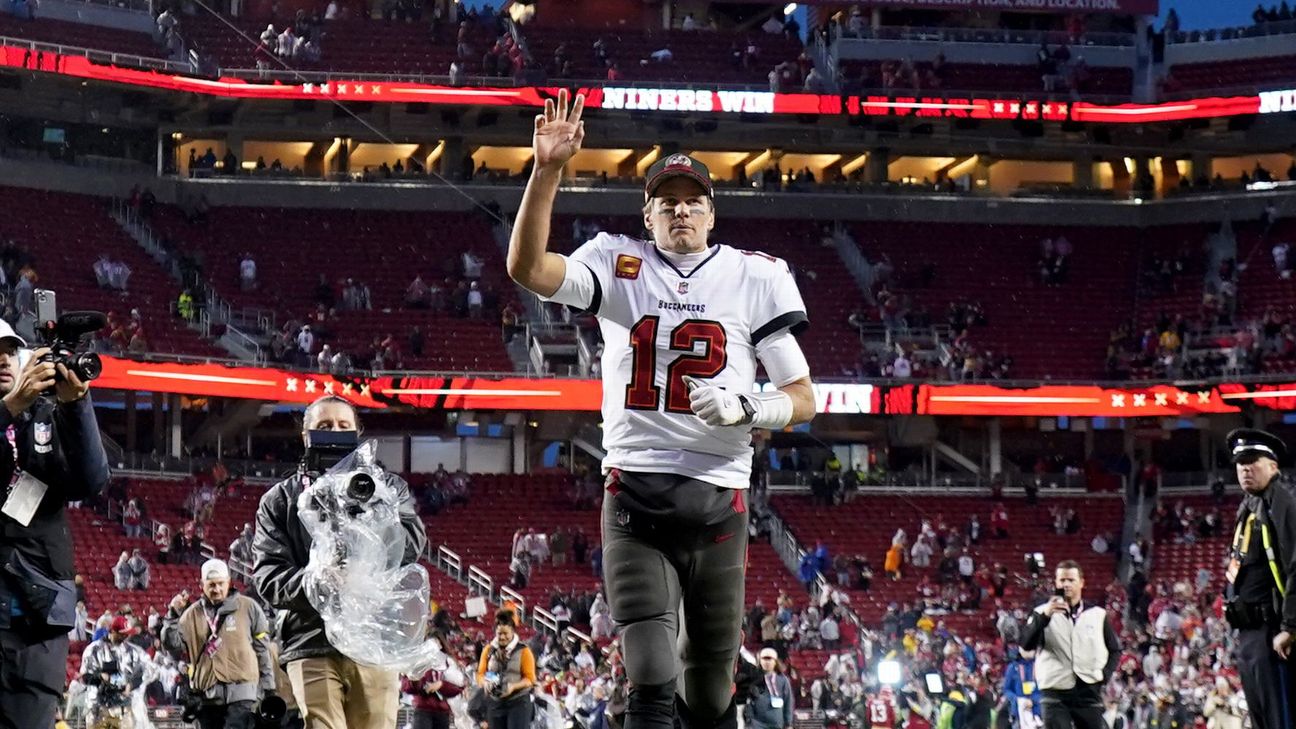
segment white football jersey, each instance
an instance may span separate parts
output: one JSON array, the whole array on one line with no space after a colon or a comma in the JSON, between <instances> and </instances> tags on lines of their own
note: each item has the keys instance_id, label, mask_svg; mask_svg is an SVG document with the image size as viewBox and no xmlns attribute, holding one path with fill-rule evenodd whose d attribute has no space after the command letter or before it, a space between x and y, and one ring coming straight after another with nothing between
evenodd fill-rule
<instances>
[{"instance_id":1,"label":"white football jersey","mask_svg":"<svg viewBox=\"0 0 1296 729\"><path fill-rule=\"evenodd\" d=\"M688 375L734 392L752 392L757 368L756 346L762 339L788 328L795 334L809 324L805 307L786 261L765 254L716 244L687 276L664 257L652 242L602 232L568 257L568 265L585 265L593 273L595 284L591 301L561 301L590 311L598 317L604 342L602 360L604 469L618 468L630 471L675 473L729 488L747 488L751 471L750 428L738 426L708 426L692 412L684 377Z\"/></svg>"}]
</instances>

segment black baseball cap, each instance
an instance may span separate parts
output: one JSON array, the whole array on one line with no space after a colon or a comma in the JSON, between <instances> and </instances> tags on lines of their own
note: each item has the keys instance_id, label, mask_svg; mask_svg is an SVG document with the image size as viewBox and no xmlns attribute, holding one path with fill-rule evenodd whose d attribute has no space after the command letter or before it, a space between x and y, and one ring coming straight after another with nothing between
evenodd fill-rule
<instances>
[{"instance_id":1,"label":"black baseball cap","mask_svg":"<svg viewBox=\"0 0 1296 729\"><path fill-rule=\"evenodd\" d=\"M1286 447L1283 441L1273 434L1263 430L1242 428L1231 431L1226 437L1226 444L1230 451L1233 463L1252 463L1263 457L1269 458L1277 462L1282 461L1286 454Z\"/></svg>"},{"instance_id":2,"label":"black baseball cap","mask_svg":"<svg viewBox=\"0 0 1296 729\"><path fill-rule=\"evenodd\" d=\"M674 177L687 177L699 183L709 197L714 197L712 180L706 165L688 155L681 153L674 153L658 160L647 170L645 189L645 198L653 197L658 187L666 181Z\"/></svg>"}]
</instances>

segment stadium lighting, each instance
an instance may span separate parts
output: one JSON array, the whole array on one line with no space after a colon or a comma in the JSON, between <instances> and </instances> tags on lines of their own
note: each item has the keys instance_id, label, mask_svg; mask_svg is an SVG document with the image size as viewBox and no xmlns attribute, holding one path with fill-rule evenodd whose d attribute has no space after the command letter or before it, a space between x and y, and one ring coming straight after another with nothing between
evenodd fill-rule
<instances>
[{"instance_id":1,"label":"stadium lighting","mask_svg":"<svg viewBox=\"0 0 1296 729\"><path fill-rule=\"evenodd\" d=\"M898 685L901 681L901 667L899 662L895 660L883 660L878 663L877 672L879 682L884 685L891 686Z\"/></svg>"},{"instance_id":2,"label":"stadium lighting","mask_svg":"<svg viewBox=\"0 0 1296 729\"><path fill-rule=\"evenodd\" d=\"M785 16L793 14L798 8L798 4L794 2L789 2L784 8L783 12Z\"/></svg>"}]
</instances>

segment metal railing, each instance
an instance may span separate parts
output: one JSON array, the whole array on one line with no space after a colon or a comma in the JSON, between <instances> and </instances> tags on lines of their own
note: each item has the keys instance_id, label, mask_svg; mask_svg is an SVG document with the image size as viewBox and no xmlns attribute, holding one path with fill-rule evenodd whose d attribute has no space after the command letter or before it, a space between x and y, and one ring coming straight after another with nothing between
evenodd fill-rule
<instances>
[{"instance_id":1,"label":"metal railing","mask_svg":"<svg viewBox=\"0 0 1296 729\"><path fill-rule=\"evenodd\" d=\"M142 12L151 12L153 3L148 0L63 0L66 2L81 2L90 5L101 5L115 8L139 11Z\"/></svg>"},{"instance_id":2,"label":"metal railing","mask_svg":"<svg viewBox=\"0 0 1296 729\"><path fill-rule=\"evenodd\" d=\"M507 600L512 602L516 608L518 619L526 621L526 602L522 595L507 585L502 585L499 589L499 599L501 603Z\"/></svg>"},{"instance_id":3,"label":"metal railing","mask_svg":"<svg viewBox=\"0 0 1296 729\"><path fill-rule=\"evenodd\" d=\"M1070 45L1080 47L1134 47L1137 39L1133 33L1108 32L1085 32L1075 35L1067 31L1049 31L984 28L926 27L883 26L877 28L865 27L858 33L852 33L844 27L838 27L837 39L848 40L888 40L943 43L992 43L1002 45L1024 45L1037 46L1042 43L1053 45Z\"/></svg>"},{"instance_id":4,"label":"metal railing","mask_svg":"<svg viewBox=\"0 0 1296 729\"><path fill-rule=\"evenodd\" d=\"M989 493L996 479L988 475L961 473L938 473L935 478L921 471L902 471L904 472L870 473L864 482L854 489L860 493L893 493L899 491L914 491L950 493ZM1024 495L1028 486L1036 488L1041 496L1048 494L1067 495L1087 494L1088 478L1085 473L1049 473L1038 475L1031 473L1003 473L997 478L1006 495ZM776 492L802 492L807 490L812 476L823 472L807 470L796 471L784 470L766 471L766 486Z\"/></svg>"},{"instance_id":5,"label":"metal railing","mask_svg":"<svg viewBox=\"0 0 1296 729\"><path fill-rule=\"evenodd\" d=\"M471 594L492 599L494 595L494 582L492 577L480 568L474 565L470 565L468 569L468 576L467 585Z\"/></svg>"},{"instance_id":6,"label":"metal railing","mask_svg":"<svg viewBox=\"0 0 1296 729\"><path fill-rule=\"evenodd\" d=\"M66 56L82 57L99 64L158 71L168 73L192 74L195 70L191 64L177 62L162 58L142 56L67 45L43 42L9 36L0 36L0 44L27 50L32 53L53 53Z\"/></svg>"},{"instance_id":7,"label":"metal railing","mask_svg":"<svg viewBox=\"0 0 1296 729\"><path fill-rule=\"evenodd\" d=\"M555 616L548 610L542 607L536 606L532 612L532 619L533 625L539 629L545 630L557 636L559 632L559 624Z\"/></svg>"},{"instance_id":8,"label":"metal railing","mask_svg":"<svg viewBox=\"0 0 1296 729\"><path fill-rule=\"evenodd\" d=\"M1249 26L1235 26L1223 28L1166 33L1166 44L1183 44L1225 42L1274 35L1296 34L1296 20L1262 22Z\"/></svg>"},{"instance_id":9,"label":"metal railing","mask_svg":"<svg viewBox=\"0 0 1296 729\"><path fill-rule=\"evenodd\" d=\"M441 570L456 580L461 582L464 578L462 558L455 552L444 545L438 547L435 559L430 560Z\"/></svg>"}]
</instances>

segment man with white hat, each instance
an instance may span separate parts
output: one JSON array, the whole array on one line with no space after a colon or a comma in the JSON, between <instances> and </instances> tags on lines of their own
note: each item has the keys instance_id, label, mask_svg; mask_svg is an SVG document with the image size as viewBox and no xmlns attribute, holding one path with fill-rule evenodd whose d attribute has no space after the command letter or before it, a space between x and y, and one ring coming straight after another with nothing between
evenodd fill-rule
<instances>
[{"instance_id":1,"label":"man with white hat","mask_svg":"<svg viewBox=\"0 0 1296 729\"><path fill-rule=\"evenodd\" d=\"M268 641L269 624L261 607L251 598L231 591L228 566L221 559L210 559L202 565L200 575L202 598L186 608L179 596L171 603L162 631L163 645L179 658L189 662L190 706L196 708L196 718L201 729L250 729L256 702L276 688Z\"/></svg>"},{"instance_id":2,"label":"man with white hat","mask_svg":"<svg viewBox=\"0 0 1296 729\"><path fill-rule=\"evenodd\" d=\"M44 359L50 350L38 347L25 362L18 356L25 343L6 322L0 321L0 431L12 434L0 442L0 729L22 729L51 726L64 690L69 645L67 633L77 625L74 552L65 504L93 497L105 489L110 475L87 385L63 365Z\"/></svg>"}]
</instances>

